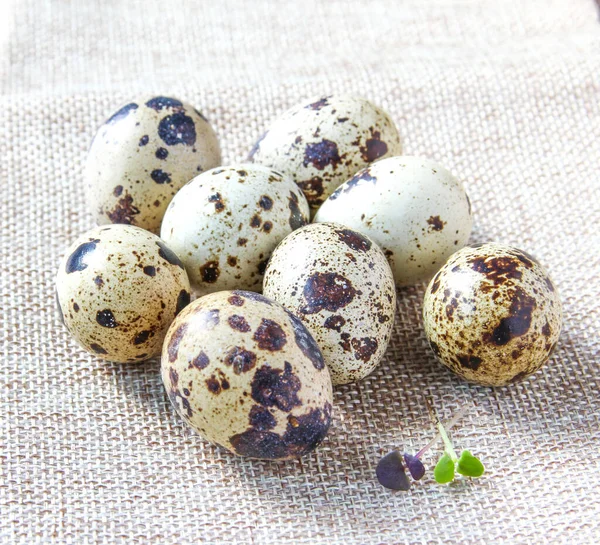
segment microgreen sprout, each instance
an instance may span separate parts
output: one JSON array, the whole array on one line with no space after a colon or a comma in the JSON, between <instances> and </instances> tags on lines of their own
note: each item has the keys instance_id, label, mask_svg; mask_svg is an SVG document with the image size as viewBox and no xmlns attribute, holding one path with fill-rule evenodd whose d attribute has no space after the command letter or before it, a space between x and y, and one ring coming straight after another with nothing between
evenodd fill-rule
<instances>
[{"instance_id":1,"label":"microgreen sprout","mask_svg":"<svg viewBox=\"0 0 600 545\"><path fill-rule=\"evenodd\" d=\"M455 469L460 475L471 477L480 477L484 472L484 467L480 460L474 456L467 450L463 450L459 459L456 453L453 445L448 435L446 428L441 422L431 403L426 399L427 405L431 420L437 428L439 436L443 439L445 449L443 454L436 465L434 471L434 477L437 482L441 484L452 482L455 477Z\"/></svg>"},{"instance_id":2,"label":"microgreen sprout","mask_svg":"<svg viewBox=\"0 0 600 545\"><path fill-rule=\"evenodd\" d=\"M467 406L462 406L452 418L443 426L430 402L426 399L428 410L433 423L437 430L435 437L414 455L407 453L402 454L396 450L389 453L380 460L376 469L377 480L385 487L394 490L409 490L410 482L406 474L406 469L414 480L420 480L424 475L426 470L421 460L425 453L441 439L444 444L444 452L434 469L434 479L441 484L452 482L455 477L455 471L462 475L472 477L480 477L484 471L484 467L480 460L474 456L467 450L463 450L459 459L447 432L454 427L466 412Z\"/></svg>"}]
</instances>

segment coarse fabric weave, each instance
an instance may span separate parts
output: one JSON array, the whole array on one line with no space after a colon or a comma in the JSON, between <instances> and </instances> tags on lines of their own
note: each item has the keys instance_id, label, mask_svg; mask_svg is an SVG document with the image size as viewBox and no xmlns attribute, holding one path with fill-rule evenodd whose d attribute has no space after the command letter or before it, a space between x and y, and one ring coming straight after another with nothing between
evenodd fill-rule
<instances>
[{"instance_id":1,"label":"coarse fabric weave","mask_svg":"<svg viewBox=\"0 0 600 545\"><path fill-rule=\"evenodd\" d=\"M600 280L600 25L594 0L447 0L277 1L110 0L101 2L25 0L10 2L2 14L0 141L1 181L0 250L1 343L0 404L0 543L5 544L71 543L144 544L199 543L340 545L478 543L594 545L600 543ZM394 336L382 365L361 383L335 388L333 429L320 448L301 460L283 463L243 460L200 439L174 412L160 382L158 358L136 366L105 363L81 351L60 324L54 306L54 275L61 256L72 240L93 225L84 201L82 174L87 149L95 130L120 104L141 92L176 96L201 108L218 131L226 164L241 160L272 118L308 96L344 92L360 93L389 110L403 135L405 153L438 159L464 181L473 202L475 225L472 241L494 240L513 244L535 255L549 270L563 298L565 323L558 347L547 366L523 383L496 389L468 385L437 364L425 339L420 318L424 284L400 290ZM393 448L415 452L433 436L423 396L429 396L446 420L462 403L475 406L452 435L457 449L468 448L483 459L488 472L480 479L440 487L429 475L406 493L391 493L378 484L373 473L378 459ZM424 458L430 470L442 445Z\"/></svg>"}]
</instances>

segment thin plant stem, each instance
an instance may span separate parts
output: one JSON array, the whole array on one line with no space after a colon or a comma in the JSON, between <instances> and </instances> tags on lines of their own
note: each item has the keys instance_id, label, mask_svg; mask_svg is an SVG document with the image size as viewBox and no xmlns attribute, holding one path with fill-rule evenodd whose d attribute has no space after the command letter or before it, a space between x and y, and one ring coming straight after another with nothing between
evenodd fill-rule
<instances>
[{"instance_id":1,"label":"thin plant stem","mask_svg":"<svg viewBox=\"0 0 600 545\"><path fill-rule=\"evenodd\" d=\"M426 398L426 402L430 417L432 421L437 428L438 432L444 443L445 451L448 455L454 462L458 461L458 458L454 449L451 441L448 436L446 431L430 401Z\"/></svg>"},{"instance_id":2,"label":"thin plant stem","mask_svg":"<svg viewBox=\"0 0 600 545\"><path fill-rule=\"evenodd\" d=\"M467 405L462 405L452 418L452 419L447 422L444 427L448 431L452 429L466 413L468 409ZM438 432L415 456L416 458L420 458L443 436Z\"/></svg>"},{"instance_id":3,"label":"thin plant stem","mask_svg":"<svg viewBox=\"0 0 600 545\"><path fill-rule=\"evenodd\" d=\"M458 456L457 456L452 443L448 436L446 431L442 423L438 419L436 424L445 446L445 451L455 463L458 461Z\"/></svg>"}]
</instances>

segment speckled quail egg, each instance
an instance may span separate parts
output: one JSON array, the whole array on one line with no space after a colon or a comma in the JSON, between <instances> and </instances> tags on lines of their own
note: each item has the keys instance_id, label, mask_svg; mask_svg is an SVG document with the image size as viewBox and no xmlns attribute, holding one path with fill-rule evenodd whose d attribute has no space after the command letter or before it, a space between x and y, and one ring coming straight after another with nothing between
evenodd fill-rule
<instances>
[{"instance_id":1,"label":"speckled quail egg","mask_svg":"<svg viewBox=\"0 0 600 545\"><path fill-rule=\"evenodd\" d=\"M159 237L138 227L126 225L109 225L95 228L82 235L70 246L60 265L56 280L56 294L60 315L69 332L86 351L103 359L118 362L138 362L160 354L164 337L175 316L190 302L189 280L181 262Z\"/></svg>"},{"instance_id":2,"label":"speckled quail egg","mask_svg":"<svg viewBox=\"0 0 600 545\"><path fill-rule=\"evenodd\" d=\"M455 373L471 382L489 386L500 386L519 381L538 370L548 359L559 337L562 323L562 310L558 293L552 281L541 264L528 253L503 244L487 243L464 248L453 255L430 282L425 294L423 316L426 334L438 359Z\"/></svg>"},{"instance_id":3,"label":"speckled quail egg","mask_svg":"<svg viewBox=\"0 0 600 545\"><path fill-rule=\"evenodd\" d=\"M471 205L462 183L443 167L437 163L423 157L403 156L387 158L362 170L336 190L322 206L314 218L318 222L334 222L343 224L368 236L380 245L389 260L397 286L409 285L430 279L452 253L464 246L470 235L472 224Z\"/></svg>"},{"instance_id":4,"label":"speckled quail egg","mask_svg":"<svg viewBox=\"0 0 600 545\"><path fill-rule=\"evenodd\" d=\"M341 225L321 223L308 225L288 235L276 249L266 269L263 288L264 295L277 301L302 320L320 347L332 377L333 384L343 384L359 380L371 373L383 358L392 332L395 310L396 294L392 272L381 249L368 238Z\"/></svg>"},{"instance_id":5,"label":"speckled quail egg","mask_svg":"<svg viewBox=\"0 0 600 545\"><path fill-rule=\"evenodd\" d=\"M182 418L204 438L242 456L267 459L283 459L299 457L313 450L326 436L332 418L332 383L321 353L313 338L301 322L278 304L254 292L238 291L224 291L198 298L180 314L169 329L163 349L161 366L163 382L173 404Z\"/></svg>"},{"instance_id":6,"label":"speckled quail egg","mask_svg":"<svg viewBox=\"0 0 600 545\"><path fill-rule=\"evenodd\" d=\"M200 175L182 188L171 203L165 215L160 234L166 242L181 258L185 265L193 287L202 294L228 289L245 289L260 292L265 267L269 257L278 243L293 230L306 224L308 220L308 205L301 191L291 179L269 168L259 165L244 164L214 169Z\"/></svg>"},{"instance_id":7,"label":"speckled quail egg","mask_svg":"<svg viewBox=\"0 0 600 545\"><path fill-rule=\"evenodd\" d=\"M98 224L117 223L136 225L158 233L165 210L172 198L181 187L199 173L208 170L221 164L220 147L215 133L203 114L191 106L176 99L162 96L138 98L122 107L98 129L88 154L85 175L87 190L88 204Z\"/></svg>"},{"instance_id":8,"label":"speckled quail egg","mask_svg":"<svg viewBox=\"0 0 600 545\"><path fill-rule=\"evenodd\" d=\"M387 113L371 102L361 97L349 95L333 95L309 100L290 109L277 118L256 143L250 153L251 160L274 168L292 177L305 193L313 213L336 188L365 166L381 158L402 154L400 134Z\"/></svg>"}]
</instances>

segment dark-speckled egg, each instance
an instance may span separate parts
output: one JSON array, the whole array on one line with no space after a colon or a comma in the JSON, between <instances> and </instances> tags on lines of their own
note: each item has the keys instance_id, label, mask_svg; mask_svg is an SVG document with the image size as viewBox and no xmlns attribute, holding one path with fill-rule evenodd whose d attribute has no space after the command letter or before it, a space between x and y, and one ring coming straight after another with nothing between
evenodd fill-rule
<instances>
[{"instance_id":1,"label":"dark-speckled egg","mask_svg":"<svg viewBox=\"0 0 600 545\"><path fill-rule=\"evenodd\" d=\"M321 353L313 338L301 322L279 304L255 292L239 291L224 291L204 296L190 304L177 318L168 331L163 348L161 368L163 383L173 404L182 418L204 438L242 456L265 459L287 459L302 456L317 447L327 434L332 418L332 383Z\"/></svg>"},{"instance_id":2,"label":"dark-speckled egg","mask_svg":"<svg viewBox=\"0 0 600 545\"><path fill-rule=\"evenodd\" d=\"M398 287L429 280L452 253L464 246L470 235L473 221L470 202L462 183L440 164L423 157L401 156L384 159L362 170L337 189L318 210L314 221L341 223L368 236L381 246L388 259Z\"/></svg>"},{"instance_id":3,"label":"dark-speckled egg","mask_svg":"<svg viewBox=\"0 0 600 545\"><path fill-rule=\"evenodd\" d=\"M221 154L216 134L203 114L190 105L173 98L161 96L148 96L137 98L122 107L107 120L97 131L88 154L85 174L89 207L98 224L116 223L136 225L157 233L166 208L177 191L196 175L221 164Z\"/></svg>"},{"instance_id":4,"label":"dark-speckled egg","mask_svg":"<svg viewBox=\"0 0 600 545\"><path fill-rule=\"evenodd\" d=\"M395 124L387 113L378 106L362 97L347 95L334 95L323 97L317 97L297 105L284 113L275 120L256 143L250 153L251 160L274 168L292 177L304 192L313 213L337 187L367 165L384 157L400 155L402 151L401 139Z\"/></svg>"},{"instance_id":5,"label":"dark-speckled egg","mask_svg":"<svg viewBox=\"0 0 600 545\"><path fill-rule=\"evenodd\" d=\"M126 225L109 225L95 228L80 236L68 249L60 265L56 279L57 302L62 320L73 337L86 351L103 359L118 362L138 362L159 354L168 328L175 317L190 301L189 281L183 265L175 253L169 249L159 237L138 227Z\"/></svg>"},{"instance_id":6,"label":"dark-speckled egg","mask_svg":"<svg viewBox=\"0 0 600 545\"><path fill-rule=\"evenodd\" d=\"M381 249L367 237L342 225L321 223L308 225L287 236L273 253L266 270L263 287L263 294L277 301L302 320L317 342L322 351L334 384L343 384L360 380L373 371L383 358L393 329L396 295L392 272Z\"/></svg>"},{"instance_id":7,"label":"dark-speckled egg","mask_svg":"<svg viewBox=\"0 0 600 545\"><path fill-rule=\"evenodd\" d=\"M552 281L540 263L530 255L518 249L499 243L486 243L464 248L453 255L430 282L425 294L423 316L426 335L438 359L455 373L473 383L490 386L500 386L519 381L538 370L548 359L559 337L562 324L562 308L558 293Z\"/></svg>"},{"instance_id":8,"label":"dark-speckled egg","mask_svg":"<svg viewBox=\"0 0 600 545\"><path fill-rule=\"evenodd\" d=\"M262 165L242 164L214 169L198 176L180 190L171 203L165 215L161 230L161 236L182 259L189 275L192 286L201 294L231 289L261 290L263 275L268 260L275 247L288 234L307 223L309 215L308 205L304 196L298 187L290 178Z\"/></svg>"}]
</instances>

